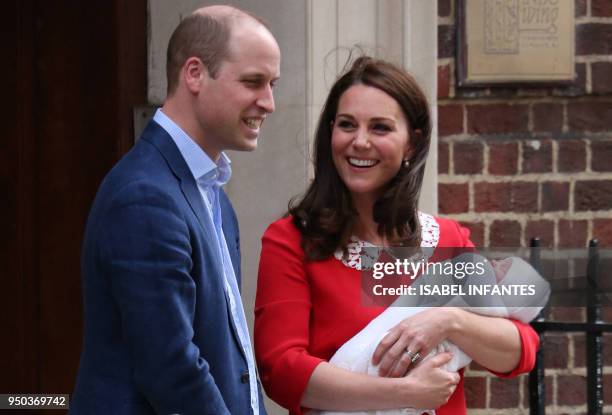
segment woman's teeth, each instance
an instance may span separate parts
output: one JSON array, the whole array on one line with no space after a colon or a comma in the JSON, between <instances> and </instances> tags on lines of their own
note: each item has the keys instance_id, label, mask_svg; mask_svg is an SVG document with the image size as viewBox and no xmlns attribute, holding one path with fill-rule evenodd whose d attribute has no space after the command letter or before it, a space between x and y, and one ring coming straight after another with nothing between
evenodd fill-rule
<instances>
[{"instance_id":1,"label":"woman's teeth","mask_svg":"<svg viewBox=\"0 0 612 415\"><path fill-rule=\"evenodd\" d=\"M348 158L348 161L350 165L357 167L370 167L378 163L378 160L370 159L366 159Z\"/></svg>"}]
</instances>

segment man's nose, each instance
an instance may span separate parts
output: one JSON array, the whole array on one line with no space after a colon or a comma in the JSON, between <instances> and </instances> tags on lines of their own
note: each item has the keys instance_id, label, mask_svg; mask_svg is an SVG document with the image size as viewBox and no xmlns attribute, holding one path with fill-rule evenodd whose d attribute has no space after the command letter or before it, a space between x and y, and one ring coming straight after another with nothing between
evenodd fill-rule
<instances>
[{"instance_id":1,"label":"man's nose","mask_svg":"<svg viewBox=\"0 0 612 415\"><path fill-rule=\"evenodd\" d=\"M257 105L268 113L272 113L275 109L275 105L272 87L268 85L261 93L261 94L257 101Z\"/></svg>"}]
</instances>

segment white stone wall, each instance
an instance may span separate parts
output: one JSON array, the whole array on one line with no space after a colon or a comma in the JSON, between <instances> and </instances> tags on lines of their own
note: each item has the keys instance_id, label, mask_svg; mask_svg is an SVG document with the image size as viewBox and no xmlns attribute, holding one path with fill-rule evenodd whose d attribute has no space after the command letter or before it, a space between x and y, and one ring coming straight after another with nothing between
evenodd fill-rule
<instances>
[{"instance_id":1,"label":"white stone wall","mask_svg":"<svg viewBox=\"0 0 612 415\"><path fill-rule=\"evenodd\" d=\"M230 153L234 176L226 189L234 204L240 223L242 248L243 300L251 328L261 236L268 224L283 215L290 198L303 192L311 174L309 151L317 119L328 90L346 59L346 50L356 44L362 45L366 51L402 64L412 72L424 88L432 105L435 126L436 110L437 1L427 0L238 0L232 1L150 0L148 90L150 104L161 104L166 95L165 58L167 43L172 31L183 16L204 5L222 3L235 5L255 13L267 21L278 41L282 52L281 79L275 92L276 110L266 121L258 149L252 153ZM437 141L434 134L421 203L422 210L437 213ZM271 415L287 413L268 400L266 404Z\"/></svg>"}]
</instances>

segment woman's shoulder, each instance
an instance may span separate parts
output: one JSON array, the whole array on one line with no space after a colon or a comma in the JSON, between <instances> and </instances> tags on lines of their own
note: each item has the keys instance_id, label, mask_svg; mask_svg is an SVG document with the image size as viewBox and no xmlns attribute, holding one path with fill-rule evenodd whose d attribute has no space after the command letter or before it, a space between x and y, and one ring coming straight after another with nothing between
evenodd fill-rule
<instances>
[{"instance_id":1,"label":"woman's shoulder","mask_svg":"<svg viewBox=\"0 0 612 415\"><path fill-rule=\"evenodd\" d=\"M292 215L287 215L273 222L269 225L264 233L263 238L276 238L297 240L301 240L301 234L297 227L295 226Z\"/></svg>"},{"instance_id":2,"label":"woman's shoulder","mask_svg":"<svg viewBox=\"0 0 612 415\"><path fill-rule=\"evenodd\" d=\"M447 247L460 247L473 246L473 245L469 238L470 233L469 229L463 226L455 220L432 215L423 212L419 212L419 218L421 223L423 240L427 233L427 229L431 229L438 228L433 231L437 234L437 242L436 246Z\"/></svg>"}]
</instances>

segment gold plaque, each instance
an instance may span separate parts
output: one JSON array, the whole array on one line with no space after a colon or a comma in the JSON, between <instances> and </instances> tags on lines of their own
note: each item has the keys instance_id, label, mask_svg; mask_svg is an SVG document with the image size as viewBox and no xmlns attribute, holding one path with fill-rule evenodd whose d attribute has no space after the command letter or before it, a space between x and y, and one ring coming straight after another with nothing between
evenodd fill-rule
<instances>
[{"instance_id":1,"label":"gold plaque","mask_svg":"<svg viewBox=\"0 0 612 415\"><path fill-rule=\"evenodd\" d=\"M574 42L575 37L574 14L574 0L464 0L459 4L460 44L460 77L463 84L516 83L570 81L574 79Z\"/></svg>"}]
</instances>

